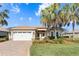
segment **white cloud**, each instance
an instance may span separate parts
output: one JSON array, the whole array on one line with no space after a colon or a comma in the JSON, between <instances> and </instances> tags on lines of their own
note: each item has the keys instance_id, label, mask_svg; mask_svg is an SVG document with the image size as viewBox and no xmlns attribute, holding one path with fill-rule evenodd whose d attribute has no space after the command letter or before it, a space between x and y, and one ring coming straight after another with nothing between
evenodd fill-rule
<instances>
[{"instance_id":1,"label":"white cloud","mask_svg":"<svg viewBox=\"0 0 79 59\"><path fill-rule=\"evenodd\" d=\"M20 20L24 20L24 18L22 17L20 17Z\"/></svg>"},{"instance_id":2,"label":"white cloud","mask_svg":"<svg viewBox=\"0 0 79 59\"><path fill-rule=\"evenodd\" d=\"M34 13L36 14L34 15L39 16L40 15L40 11Z\"/></svg>"},{"instance_id":3,"label":"white cloud","mask_svg":"<svg viewBox=\"0 0 79 59\"><path fill-rule=\"evenodd\" d=\"M25 18L24 17L20 17L19 20L25 20ZM31 21L32 19L32 17L28 17L28 21Z\"/></svg>"},{"instance_id":4,"label":"white cloud","mask_svg":"<svg viewBox=\"0 0 79 59\"><path fill-rule=\"evenodd\" d=\"M38 11L35 12L35 15L38 16L40 15L41 10L42 10L51 5L51 3L44 3L40 5L39 6Z\"/></svg>"},{"instance_id":5,"label":"white cloud","mask_svg":"<svg viewBox=\"0 0 79 59\"><path fill-rule=\"evenodd\" d=\"M11 3L11 7L12 7L11 11L15 13L19 13L20 12L20 8L19 8L18 4L15 5Z\"/></svg>"},{"instance_id":6,"label":"white cloud","mask_svg":"<svg viewBox=\"0 0 79 59\"><path fill-rule=\"evenodd\" d=\"M26 5L29 5L29 3L26 3Z\"/></svg>"},{"instance_id":7,"label":"white cloud","mask_svg":"<svg viewBox=\"0 0 79 59\"><path fill-rule=\"evenodd\" d=\"M32 17L29 17L28 20L31 21L32 19Z\"/></svg>"}]
</instances>

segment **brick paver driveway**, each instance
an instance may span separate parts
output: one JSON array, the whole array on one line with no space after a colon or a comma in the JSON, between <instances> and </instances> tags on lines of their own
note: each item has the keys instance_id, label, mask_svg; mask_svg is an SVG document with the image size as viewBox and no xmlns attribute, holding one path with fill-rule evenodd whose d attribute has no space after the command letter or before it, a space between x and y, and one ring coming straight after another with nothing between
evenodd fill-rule
<instances>
[{"instance_id":1,"label":"brick paver driveway","mask_svg":"<svg viewBox=\"0 0 79 59\"><path fill-rule=\"evenodd\" d=\"M8 41L0 43L0 56L29 56L30 54L30 48L32 44L31 41Z\"/></svg>"}]
</instances>

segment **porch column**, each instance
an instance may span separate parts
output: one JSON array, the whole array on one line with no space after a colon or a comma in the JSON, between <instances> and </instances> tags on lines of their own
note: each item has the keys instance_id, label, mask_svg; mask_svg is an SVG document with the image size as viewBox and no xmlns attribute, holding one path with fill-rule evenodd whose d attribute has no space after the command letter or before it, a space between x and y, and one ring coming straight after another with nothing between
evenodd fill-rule
<instances>
[{"instance_id":1,"label":"porch column","mask_svg":"<svg viewBox=\"0 0 79 59\"><path fill-rule=\"evenodd\" d=\"M13 40L13 32L10 32L9 35L9 40Z\"/></svg>"},{"instance_id":2,"label":"porch column","mask_svg":"<svg viewBox=\"0 0 79 59\"><path fill-rule=\"evenodd\" d=\"M42 36L40 32L39 37L41 41L43 39L41 38Z\"/></svg>"},{"instance_id":3,"label":"porch column","mask_svg":"<svg viewBox=\"0 0 79 59\"><path fill-rule=\"evenodd\" d=\"M11 40L12 39L11 32L8 33L9 40Z\"/></svg>"},{"instance_id":4,"label":"porch column","mask_svg":"<svg viewBox=\"0 0 79 59\"><path fill-rule=\"evenodd\" d=\"M35 32L32 32L33 37L32 35L33 38L31 39L35 40L35 34L36 36Z\"/></svg>"}]
</instances>

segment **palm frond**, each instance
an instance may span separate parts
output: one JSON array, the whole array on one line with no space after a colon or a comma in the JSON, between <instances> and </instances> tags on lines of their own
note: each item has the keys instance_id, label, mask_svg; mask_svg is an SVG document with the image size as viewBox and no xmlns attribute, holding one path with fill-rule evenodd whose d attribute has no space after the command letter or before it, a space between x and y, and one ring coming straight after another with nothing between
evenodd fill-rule
<instances>
[{"instance_id":1,"label":"palm frond","mask_svg":"<svg viewBox=\"0 0 79 59\"><path fill-rule=\"evenodd\" d=\"M2 22L2 26L5 25L7 26L8 24L9 23L5 20L0 21Z\"/></svg>"},{"instance_id":2,"label":"palm frond","mask_svg":"<svg viewBox=\"0 0 79 59\"><path fill-rule=\"evenodd\" d=\"M5 19L5 18L9 18L8 14L8 10L3 10L5 11L0 12L0 23L3 27L3 25L8 25L8 23Z\"/></svg>"}]
</instances>

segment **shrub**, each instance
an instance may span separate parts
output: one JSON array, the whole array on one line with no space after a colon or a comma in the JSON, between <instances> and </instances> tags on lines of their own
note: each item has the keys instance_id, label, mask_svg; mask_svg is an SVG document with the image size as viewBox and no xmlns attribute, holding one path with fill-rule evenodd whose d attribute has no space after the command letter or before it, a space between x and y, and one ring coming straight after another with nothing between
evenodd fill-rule
<instances>
[{"instance_id":1,"label":"shrub","mask_svg":"<svg viewBox=\"0 0 79 59\"><path fill-rule=\"evenodd\" d=\"M48 36L49 39L52 40L56 37L53 36Z\"/></svg>"},{"instance_id":2,"label":"shrub","mask_svg":"<svg viewBox=\"0 0 79 59\"><path fill-rule=\"evenodd\" d=\"M46 43L44 41L40 40L33 40L33 44L40 43L38 44L42 43Z\"/></svg>"},{"instance_id":3,"label":"shrub","mask_svg":"<svg viewBox=\"0 0 79 59\"><path fill-rule=\"evenodd\" d=\"M41 44L50 43L54 44L55 42L52 40L33 40L33 44L38 44L36 43Z\"/></svg>"},{"instance_id":4,"label":"shrub","mask_svg":"<svg viewBox=\"0 0 79 59\"><path fill-rule=\"evenodd\" d=\"M50 40L50 39L38 40L33 40L33 44L37 44L35 43L40 44L50 43L53 44L68 44L79 43L79 40L74 40L76 39L72 40L72 38L67 38L59 37L61 38Z\"/></svg>"},{"instance_id":5,"label":"shrub","mask_svg":"<svg viewBox=\"0 0 79 59\"><path fill-rule=\"evenodd\" d=\"M65 38L61 37L57 39L54 39L55 43L58 44L63 44L64 43L64 39Z\"/></svg>"},{"instance_id":6,"label":"shrub","mask_svg":"<svg viewBox=\"0 0 79 59\"><path fill-rule=\"evenodd\" d=\"M78 43L79 43L79 40L74 40L71 42Z\"/></svg>"},{"instance_id":7,"label":"shrub","mask_svg":"<svg viewBox=\"0 0 79 59\"><path fill-rule=\"evenodd\" d=\"M58 38L58 42L61 44L65 43L64 42L64 39L60 38L59 40Z\"/></svg>"},{"instance_id":8,"label":"shrub","mask_svg":"<svg viewBox=\"0 0 79 59\"><path fill-rule=\"evenodd\" d=\"M3 42L9 40L8 37L4 36L0 36L0 42Z\"/></svg>"}]
</instances>

